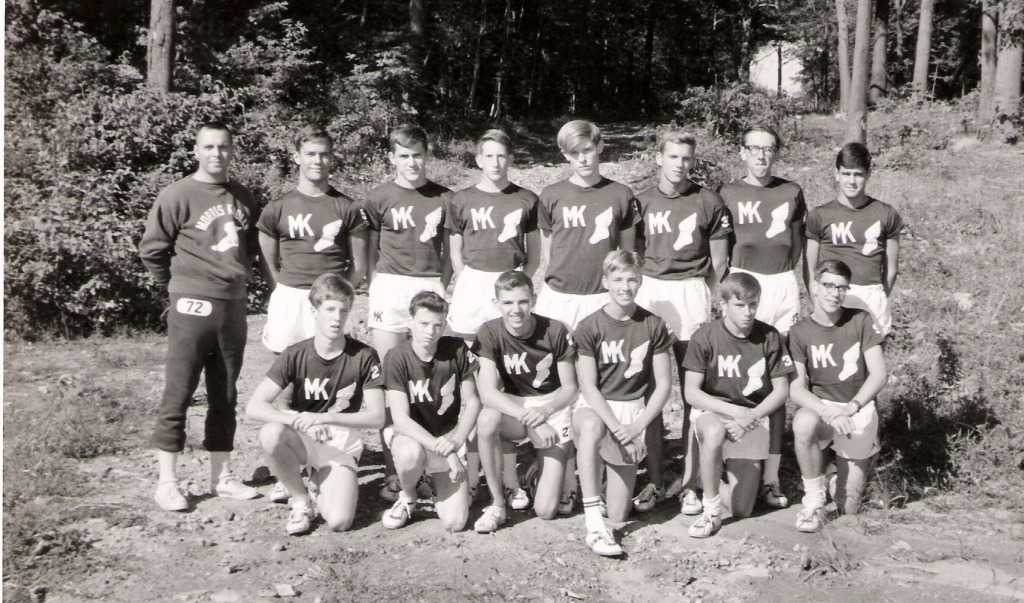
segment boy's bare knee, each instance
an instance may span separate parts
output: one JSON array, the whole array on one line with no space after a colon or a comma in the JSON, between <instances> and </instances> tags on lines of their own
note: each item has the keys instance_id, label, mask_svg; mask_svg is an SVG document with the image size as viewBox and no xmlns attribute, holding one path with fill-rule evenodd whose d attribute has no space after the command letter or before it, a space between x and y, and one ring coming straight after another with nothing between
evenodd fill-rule
<instances>
[{"instance_id":1,"label":"boy's bare knee","mask_svg":"<svg viewBox=\"0 0 1024 603\"><path fill-rule=\"evenodd\" d=\"M265 451L272 454L283 442L285 433L289 428L283 424L277 423L267 423L260 428L259 437L261 444Z\"/></svg>"},{"instance_id":2,"label":"boy's bare knee","mask_svg":"<svg viewBox=\"0 0 1024 603\"><path fill-rule=\"evenodd\" d=\"M330 517L325 517L325 521L330 530L337 532L347 531L351 526L354 520L354 516L350 515L339 514L338 516Z\"/></svg>"},{"instance_id":3,"label":"boy's bare knee","mask_svg":"<svg viewBox=\"0 0 1024 603\"><path fill-rule=\"evenodd\" d=\"M816 439L816 434L820 419L817 414L810 411L805 411L802 409L794 415L792 423L794 438L797 442L806 443Z\"/></svg>"},{"instance_id":4,"label":"boy's bare knee","mask_svg":"<svg viewBox=\"0 0 1024 603\"><path fill-rule=\"evenodd\" d=\"M441 519L445 530L453 533L463 531L468 520L468 514L464 513L460 513Z\"/></svg>"},{"instance_id":5,"label":"boy's bare knee","mask_svg":"<svg viewBox=\"0 0 1024 603\"><path fill-rule=\"evenodd\" d=\"M539 504L535 501L534 506L534 510L537 517L543 520L552 520L556 518L558 506L557 502Z\"/></svg>"},{"instance_id":6,"label":"boy's bare knee","mask_svg":"<svg viewBox=\"0 0 1024 603\"><path fill-rule=\"evenodd\" d=\"M578 440L582 443L587 442L592 443L600 440L604 435L604 431L603 424L595 417L585 417L577 423Z\"/></svg>"},{"instance_id":7,"label":"boy's bare knee","mask_svg":"<svg viewBox=\"0 0 1024 603\"><path fill-rule=\"evenodd\" d=\"M477 423L477 434L481 439L490 440L497 436L500 427L501 417L501 413L489 408L485 408L480 412Z\"/></svg>"}]
</instances>

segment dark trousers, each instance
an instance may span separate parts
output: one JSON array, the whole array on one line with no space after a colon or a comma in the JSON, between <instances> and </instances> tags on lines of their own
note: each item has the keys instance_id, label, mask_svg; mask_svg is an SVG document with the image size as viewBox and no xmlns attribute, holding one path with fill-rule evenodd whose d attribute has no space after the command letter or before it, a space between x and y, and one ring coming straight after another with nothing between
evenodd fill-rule
<instances>
[{"instance_id":1,"label":"dark trousers","mask_svg":"<svg viewBox=\"0 0 1024 603\"><path fill-rule=\"evenodd\" d=\"M165 374L165 388L152 439L155 448L169 452L182 452L186 438L186 413L199 382L200 375L204 370L208 402L203 447L209 451L232 451L236 426L237 380L242 365L247 336L246 299L224 300L193 295L171 294L168 318L168 347Z\"/></svg>"}]
</instances>

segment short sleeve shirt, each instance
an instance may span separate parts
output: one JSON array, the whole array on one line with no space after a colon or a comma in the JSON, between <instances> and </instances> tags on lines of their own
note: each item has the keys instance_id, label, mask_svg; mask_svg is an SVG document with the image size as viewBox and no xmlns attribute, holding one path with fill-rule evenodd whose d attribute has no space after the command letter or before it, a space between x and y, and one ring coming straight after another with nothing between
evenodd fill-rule
<instances>
[{"instance_id":1,"label":"short sleeve shirt","mask_svg":"<svg viewBox=\"0 0 1024 603\"><path fill-rule=\"evenodd\" d=\"M740 338L732 334L724 324L724 319L718 319L700 328L691 338L683 363L684 370L704 374L703 391L733 404L750 408L755 407L773 391L772 379L792 373L795 369L776 328L757 320L747 338Z\"/></svg>"},{"instance_id":2,"label":"short sleeve shirt","mask_svg":"<svg viewBox=\"0 0 1024 603\"><path fill-rule=\"evenodd\" d=\"M567 179L549 186L541 192L538 225L542 232L550 234L551 240L550 259L545 278L547 285L558 292L577 295L589 295L602 292L602 265L606 255L620 246L620 231L633 227L641 219L632 191L625 185L604 178L593 187L581 187Z\"/></svg>"},{"instance_id":3,"label":"short sleeve shirt","mask_svg":"<svg viewBox=\"0 0 1024 603\"><path fill-rule=\"evenodd\" d=\"M751 185L741 178L723 186L720 193L731 215L733 228L730 265L747 271L769 275L791 271L795 268L792 232L794 228L801 229L807 210L802 189L796 183L780 178L775 178L765 187Z\"/></svg>"},{"instance_id":4,"label":"short sleeve shirt","mask_svg":"<svg viewBox=\"0 0 1024 603\"><path fill-rule=\"evenodd\" d=\"M299 412L333 412L352 413L360 410L364 391L371 389L380 389L383 384L381 366L377 353L370 347L354 339L346 337L345 348L339 356L329 360L322 358L315 349L313 338L302 341L287 348L275 361L266 376L283 389L293 384L292 396L288 403L291 410Z\"/></svg>"},{"instance_id":5,"label":"short sleeve shirt","mask_svg":"<svg viewBox=\"0 0 1024 603\"><path fill-rule=\"evenodd\" d=\"M364 208L369 229L379 232L379 254L376 268L379 273L418 277L439 277L442 269L441 257L448 189L438 184L429 181L418 189L407 189L390 180L374 189L368 194Z\"/></svg>"},{"instance_id":6,"label":"short sleeve shirt","mask_svg":"<svg viewBox=\"0 0 1024 603\"><path fill-rule=\"evenodd\" d=\"M863 355L867 350L881 344L883 340L880 330L875 324L870 314L861 310L844 308L837 323L832 326L821 325L808 316L791 327L789 338L789 347L794 361L805 365L810 391L819 398L836 402L847 402L853 399L869 375Z\"/></svg>"},{"instance_id":7,"label":"short sleeve shirt","mask_svg":"<svg viewBox=\"0 0 1024 603\"><path fill-rule=\"evenodd\" d=\"M659 279L676 280L706 276L712 270L709 241L727 237L732 231L729 214L719 195L692 182L687 189L680 194L666 195L657 184L641 192L637 197L643 223L643 235L645 242L643 274Z\"/></svg>"},{"instance_id":8,"label":"short sleeve shirt","mask_svg":"<svg viewBox=\"0 0 1024 603\"><path fill-rule=\"evenodd\" d=\"M662 319L639 306L628 320L620 321L613 318L602 308L581 321L573 335L579 355L594 358L598 371L598 388L607 400L625 401L637 399L645 394L653 378L653 358L656 354L667 353L676 339Z\"/></svg>"},{"instance_id":9,"label":"short sleeve shirt","mask_svg":"<svg viewBox=\"0 0 1024 603\"><path fill-rule=\"evenodd\" d=\"M514 184L510 184L506 189L498 193L485 192L474 186L454 193L451 198L445 226L451 232L462 236L463 241L462 254L465 264L474 269L489 272L503 272L525 265L527 257L525 234L537 230L537 209L538 199L535 194ZM539 253L538 249L530 253Z\"/></svg>"},{"instance_id":10,"label":"short sleeve shirt","mask_svg":"<svg viewBox=\"0 0 1024 603\"><path fill-rule=\"evenodd\" d=\"M528 336L519 337L507 331L500 318L485 322L478 331L473 350L480 357L489 359L495 363L506 393L516 396L527 397L549 394L558 390L561 386L557 366L558 362L574 359L574 352L568 328L562 322L534 314L535 328Z\"/></svg>"},{"instance_id":11,"label":"short sleeve shirt","mask_svg":"<svg viewBox=\"0 0 1024 603\"><path fill-rule=\"evenodd\" d=\"M891 206L883 202L869 197L865 205L857 209L850 208L835 200L811 210L807 216L806 233L807 239L819 242L819 261L834 259L844 261L852 271L852 285L881 285L885 266L885 249L887 240L898 238L902 229L902 220L898 212Z\"/></svg>"},{"instance_id":12,"label":"short sleeve shirt","mask_svg":"<svg viewBox=\"0 0 1024 603\"><path fill-rule=\"evenodd\" d=\"M366 224L358 203L332 187L321 197L311 197L296 190L290 191L264 208L257 226L261 232L278 241L281 266L278 278L279 282L290 287L309 288L317 277L326 273L340 273L347 269L350 261L349 252L349 238L354 233L366 230Z\"/></svg>"},{"instance_id":13,"label":"short sleeve shirt","mask_svg":"<svg viewBox=\"0 0 1024 603\"><path fill-rule=\"evenodd\" d=\"M410 342L403 343L389 351L383 364L384 384L387 389L406 393L409 398L410 417L435 437L445 435L457 426L461 409L461 383L475 375L478 365L475 355L467 349L463 340L455 337L442 337L439 341L437 350L431 362L424 362L414 352Z\"/></svg>"}]
</instances>

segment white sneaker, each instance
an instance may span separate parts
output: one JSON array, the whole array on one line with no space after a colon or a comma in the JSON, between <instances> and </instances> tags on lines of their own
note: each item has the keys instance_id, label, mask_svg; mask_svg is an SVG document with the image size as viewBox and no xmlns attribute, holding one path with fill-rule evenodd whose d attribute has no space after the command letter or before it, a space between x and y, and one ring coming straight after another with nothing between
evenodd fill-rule
<instances>
[{"instance_id":1,"label":"white sneaker","mask_svg":"<svg viewBox=\"0 0 1024 603\"><path fill-rule=\"evenodd\" d=\"M616 542L610 529L605 528L588 533L586 537L586 543L595 554L612 557L622 555L624 551L620 545Z\"/></svg>"},{"instance_id":2,"label":"white sneaker","mask_svg":"<svg viewBox=\"0 0 1024 603\"><path fill-rule=\"evenodd\" d=\"M529 508L530 504L530 500L529 496L525 490L521 488L514 488L506 487L504 491L506 501L513 510L525 510Z\"/></svg>"},{"instance_id":3,"label":"white sneaker","mask_svg":"<svg viewBox=\"0 0 1024 603\"><path fill-rule=\"evenodd\" d=\"M485 534L497 531L498 528L506 522L507 518L506 510L504 506L498 506L490 505L485 508L482 516L474 523L474 530L478 533Z\"/></svg>"},{"instance_id":4,"label":"white sneaker","mask_svg":"<svg viewBox=\"0 0 1024 603\"><path fill-rule=\"evenodd\" d=\"M258 497L260 494L257 489L244 484L235 476L231 473L221 476L221 479L210 489L219 497L235 500L249 500Z\"/></svg>"},{"instance_id":5,"label":"white sneaker","mask_svg":"<svg viewBox=\"0 0 1024 603\"><path fill-rule=\"evenodd\" d=\"M385 484L378 493L381 499L392 502L397 501L401 492L401 487L399 479L397 475L391 475L386 478Z\"/></svg>"},{"instance_id":6,"label":"white sneaker","mask_svg":"<svg viewBox=\"0 0 1024 603\"><path fill-rule=\"evenodd\" d=\"M690 489L686 489L682 491L681 500L681 513L685 515L700 515L703 511L703 506L701 501L694 490Z\"/></svg>"},{"instance_id":7,"label":"white sneaker","mask_svg":"<svg viewBox=\"0 0 1024 603\"><path fill-rule=\"evenodd\" d=\"M281 482L277 482L270 491L267 496L269 501L275 503L283 503L289 501L290 495L286 487Z\"/></svg>"},{"instance_id":8,"label":"white sneaker","mask_svg":"<svg viewBox=\"0 0 1024 603\"><path fill-rule=\"evenodd\" d=\"M788 499L782 491L778 483L765 483L762 489L762 499L765 506L778 509L783 509L788 507L789 503Z\"/></svg>"},{"instance_id":9,"label":"white sneaker","mask_svg":"<svg viewBox=\"0 0 1024 603\"><path fill-rule=\"evenodd\" d=\"M565 516L570 515L574 512L577 500L577 493L575 490L563 491L558 506L557 514Z\"/></svg>"},{"instance_id":10,"label":"white sneaker","mask_svg":"<svg viewBox=\"0 0 1024 603\"><path fill-rule=\"evenodd\" d=\"M400 499L393 504L390 510L383 515L382 522L385 528L392 529L398 529L404 527L408 522L411 517L415 503L408 503Z\"/></svg>"},{"instance_id":11,"label":"white sneaker","mask_svg":"<svg viewBox=\"0 0 1024 603\"><path fill-rule=\"evenodd\" d=\"M312 522L314 518L314 513L311 505L306 502L297 502L292 507L286 525L286 532L290 535L297 535L307 533L311 528Z\"/></svg>"},{"instance_id":12,"label":"white sneaker","mask_svg":"<svg viewBox=\"0 0 1024 603\"><path fill-rule=\"evenodd\" d=\"M645 513L654 509L657 503L661 501L664 497L664 493L663 489L659 488L652 483L648 483L633 500L633 504L636 511L641 513Z\"/></svg>"},{"instance_id":13,"label":"white sneaker","mask_svg":"<svg viewBox=\"0 0 1024 603\"><path fill-rule=\"evenodd\" d=\"M824 520L822 509L817 507L808 507L804 506L800 511L797 516L795 524L797 528L800 532L813 533L819 530Z\"/></svg>"},{"instance_id":14,"label":"white sneaker","mask_svg":"<svg viewBox=\"0 0 1024 603\"><path fill-rule=\"evenodd\" d=\"M711 514L704 512L701 516L688 530L688 536L695 538L706 538L712 535L718 531L722 524L720 516Z\"/></svg>"},{"instance_id":15,"label":"white sneaker","mask_svg":"<svg viewBox=\"0 0 1024 603\"><path fill-rule=\"evenodd\" d=\"M179 489L177 480L170 480L159 483L154 495L154 499L160 508L166 511L184 511L188 509L188 503L186 499Z\"/></svg>"}]
</instances>

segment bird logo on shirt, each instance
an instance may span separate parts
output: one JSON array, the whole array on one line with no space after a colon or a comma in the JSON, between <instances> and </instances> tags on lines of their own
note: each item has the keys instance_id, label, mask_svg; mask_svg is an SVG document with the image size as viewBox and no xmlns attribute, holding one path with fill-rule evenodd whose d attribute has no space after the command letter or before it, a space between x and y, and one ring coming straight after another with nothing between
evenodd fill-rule
<instances>
[{"instance_id":1,"label":"bird logo on shirt","mask_svg":"<svg viewBox=\"0 0 1024 603\"><path fill-rule=\"evenodd\" d=\"M599 214L595 219L595 230L589 240L589 244L595 244L610 237L610 228L613 221L613 209L610 207Z\"/></svg>"},{"instance_id":2,"label":"bird logo on shirt","mask_svg":"<svg viewBox=\"0 0 1024 603\"><path fill-rule=\"evenodd\" d=\"M342 228L343 222L342 220L338 220L329 223L324 226L321 238L315 243L313 249L317 252L321 252L327 249L333 245Z\"/></svg>"},{"instance_id":3,"label":"bird logo on shirt","mask_svg":"<svg viewBox=\"0 0 1024 603\"><path fill-rule=\"evenodd\" d=\"M536 364L536 375L531 386L538 389L545 381L549 377L553 363L553 353L549 353Z\"/></svg>"},{"instance_id":4,"label":"bird logo on shirt","mask_svg":"<svg viewBox=\"0 0 1024 603\"><path fill-rule=\"evenodd\" d=\"M335 403L326 412L339 413L347 409L350 405L355 393L357 384L354 381L353 383L337 392L335 396Z\"/></svg>"},{"instance_id":5,"label":"bird logo on shirt","mask_svg":"<svg viewBox=\"0 0 1024 603\"><path fill-rule=\"evenodd\" d=\"M623 375L627 379L642 372L644 361L648 352L650 344L650 339L635 348L630 353L630 362Z\"/></svg>"},{"instance_id":6,"label":"bird logo on shirt","mask_svg":"<svg viewBox=\"0 0 1024 603\"><path fill-rule=\"evenodd\" d=\"M766 369L766 361L763 357L752 365L747 371L748 377L748 381L742 392L743 396L747 396L760 389L763 385L763 379Z\"/></svg>"},{"instance_id":7,"label":"bird logo on shirt","mask_svg":"<svg viewBox=\"0 0 1024 603\"><path fill-rule=\"evenodd\" d=\"M505 242L515 238L518 234L518 228L522 219L523 208L519 208L508 214L503 219L503 229L498 237L498 242Z\"/></svg>"},{"instance_id":8,"label":"bird logo on shirt","mask_svg":"<svg viewBox=\"0 0 1024 603\"><path fill-rule=\"evenodd\" d=\"M214 245L211 246L211 250L222 253L239 246L238 228L234 221L230 221L225 223L223 229L225 233L224 237Z\"/></svg>"},{"instance_id":9,"label":"bird logo on shirt","mask_svg":"<svg viewBox=\"0 0 1024 603\"><path fill-rule=\"evenodd\" d=\"M786 230L785 225L786 219L789 214L789 205L787 201L771 212L772 221L769 228L766 233L766 238L772 238L782 233Z\"/></svg>"},{"instance_id":10,"label":"bird logo on shirt","mask_svg":"<svg viewBox=\"0 0 1024 603\"><path fill-rule=\"evenodd\" d=\"M879 248L879 237L881 233L881 226L880 221L875 221L871 226L866 229L864 235L865 241L862 250L862 255L867 256Z\"/></svg>"},{"instance_id":11,"label":"bird logo on shirt","mask_svg":"<svg viewBox=\"0 0 1024 603\"><path fill-rule=\"evenodd\" d=\"M695 212L680 222L678 226L679 233L673 245L673 249L677 251L693 243L694 239L694 234L697 224L697 214Z\"/></svg>"},{"instance_id":12,"label":"bird logo on shirt","mask_svg":"<svg viewBox=\"0 0 1024 603\"><path fill-rule=\"evenodd\" d=\"M839 381L844 381L856 374L858 361L861 355L860 350L860 342L856 342L842 354L843 366L838 376Z\"/></svg>"},{"instance_id":13,"label":"bird logo on shirt","mask_svg":"<svg viewBox=\"0 0 1024 603\"><path fill-rule=\"evenodd\" d=\"M453 374L447 382L441 387L440 392L442 402L437 415L444 415L447 410L451 407L455 400L455 390L457 385L456 380L456 376Z\"/></svg>"},{"instance_id":14,"label":"bird logo on shirt","mask_svg":"<svg viewBox=\"0 0 1024 603\"><path fill-rule=\"evenodd\" d=\"M438 233L438 229L443 217L443 208L439 207L424 216L424 230L419 238L420 242L425 243L436 237Z\"/></svg>"}]
</instances>

